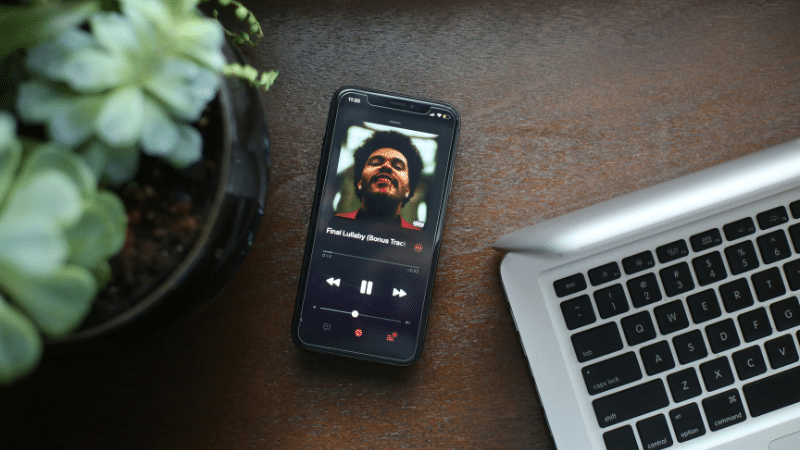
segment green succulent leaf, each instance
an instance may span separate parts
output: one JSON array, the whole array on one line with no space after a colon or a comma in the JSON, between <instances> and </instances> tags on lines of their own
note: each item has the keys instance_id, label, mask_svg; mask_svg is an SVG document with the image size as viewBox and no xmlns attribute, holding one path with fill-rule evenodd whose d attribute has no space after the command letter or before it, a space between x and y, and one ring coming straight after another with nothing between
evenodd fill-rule
<instances>
[{"instance_id":1,"label":"green succulent leaf","mask_svg":"<svg viewBox=\"0 0 800 450\"><path fill-rule=\"evenodd\" d=\"M178 143L179 135L177 126L171 118L163 109L159 104L150 98L146 98L144 106L142 138L141 143L144 153L154 156L161 156L171 153Z\"/></svg>"},{"instance_id":2,"label":"green succulent leaf","mask_svg":"<svg viewBox=\"0 0 800 450\"><path fill-rule=\"evenodd\" d=\"M173 165L178 168L185 168L197 161L202 157L202 138L198 130L192 126L183 124L178 126L180 135L177 146L171 154L167 156L167 160Z\"/></svg>"},{"instance_id":3,"label":"green succulent leaf","mask_svg":"<svg viewBox=\"0 0 800 450\"><path fill-rule=\"evenodd\" d=\"M142 90L134 86L115 90L106 100L98 117L96 126L98 134L106 143L114 147L133 147L138 141L141 135L143 120L144 99Z\"/></svg>"},{"instance_id":4,"label":"green succulent leaf","mask_svg":"<svg viewBox=\"0 0 800 450\"><path fill-rule=\"evenodd\" d=\"M104 168L103 177L106 182L113 186L118 186L133 178L138 171L140 158L139 153L134 147L111 147L103 145L106 150L106 164Z\"/></svg>"},{"instance_id":5,"label":"green succulent leaf","mask_svg":"<svg viewBox=\"0 0 800 450\"><path fill-rule=\"evenodd\" d=\"M124 206L116 196L106 192L99 192L97 197L84 211L83 215L78 223L67 231L66 236L70 245L70 262L89 268L93 268L121 250L124 240L126 225L126 216Z\"/></svg>"},{"instance_id":6,"label":"green succulent leaf","mask_svg":"<svg viewBox=\"0 0 800 450\"><path fill-rule=\"evenodd\" d=\"M50 135L59 143L69 148L77 147L88 140L94 132L95 125L101 108L104 103L105 96L101 95L87 95L79 97L60 110L60 114L56 114L52 115L48 123Z\"/></svg>"},{"instance_id":7,"label":"green succulent leaf","mask_svg":"<svg viewBox=\"0 0 800 450\"><path fill-rule=\"evenodd\" d=\"M78 326L88 312L98 289L97 283L91 272L85 268L75 265L65 265L56 272L47 276L30 275L5 264L0 264L0 272L10 276L3 281L3 286L15 303L24 311L44 334L51 337L61 337Z\"/></svg>"},{"instance_id":8,"label":"green succulent leaf","mask_svg":"<svg viewBox=\"0 0 800 450\"><path fill-rule=\"evenodd\" d=\"M110 264L107 260L100 260L96 266L91 269L92 274L95 278L97 280L98 286L102 286L106 284L110 279L112 275L112 268Z\"/></svg>"},{"instance_id":9,"label":"green succulent leaf","mask_svg":"<svg viewBox=\"0 0 800 450\"><path fill-rule=\"evenodd\" d=\"M79 2L50 2L26 6L0 6L0 27L3 31L4 38L0 41L0 56L5 55L19 48L26 48L36 44L64 30L77 25L84 21L93 13L100 9L100 1L83 1Z\"/></svg>"},{"instance_id":10,"label":"green succulent leaf","mask_svg":"<svg viewBox=\"0 0 800 450\"><path fill-rule=\"evenodd\" d=\"M168 8L161 1L155 0L121 0L122 9L126 16L130 18L140 31L156 31L160 35L156 37L160 40L169 39L169 33L171 30L172 15Z\"/></svg>"},{"instance_id":11,"label":"green succulent leaf","mask_svg":"<svg viewBox=\"0 0 800 450\"><path fill-rule=\"evenodd\" d=\"M68 55L68 51L59 45L57 41L49 41L33 48L28 51L27 68L30 72L48 77L54 79L61 79L63 76L63 69L64 63Z\"/></svg>"},{"instance_id":12,"label":"green succulent leaf","mask_svg":"<svg viewBox=\"0 0 800 450\"><path fill-rule=\"evenodd\" d=\"M109 160L108 149L104 144L97 139L92 139L80 149L78 153L84 162L97 180L102 179L108 160Z\"/></svg>"},{"instance_id":13,"label":"green succulent leaf","mask_svg":"<svg viewBox=\"0 0 800 450\"><path fill-rule=\"evenodd\" d=\"M0 225L0 247L2 247L2 254L0 260L16 266L28 272L44 275L50 274L59 268L68 255L68 248L59 229L51 223L44 223L28 220L17 220L4 218Z\"/></svg>"},{"instance_id":14,"label":"green succulent leaf","mask_svg":"<svg viewBox=\"0 0 800 450\"><path fill-rule=\"evenodd\" d=\"M192 122L197 120L205 106L214 96L219 86L219 75L182 58L172 57L165 60L161 70L145 83L146 89L166 105L171 115L179 119Z\"/></svg>"},{"instance_id":15,"label":"green succulent leaf","mask_svg":"<svg viewBox=\"0 0 800 450\"><path fill-rule=\"evenodd\" d=\"M42 354L43 344L41 337L35 326L27 317L12 306L0 294L0 384L7 384L29 373L37 366Z\"/></svg>"},{"instance_id":16,"label":"green succulent leaf","mask_svg":"<svg viewBox=\"0 0 800 450\"><path fill-rule=\"evenodd\" d=\"M22 149L20 144L16 138L16 124L10 114L4 112L0 112L0 205L1 205L12 182L20 161Z\"/></svg>"},{"instance_id":17,"label":"green succulent leaf","mask_svg":"<svg viewBox=\"0 0 800 450\"><path fill-rule=\"evenodd\" d=\"M23 120L33 123L40 123L49 121L51 117L60 114L67 106L71 101L71 96L66 93L55 85L39 79L35 79L30 81L22 83L19 88L19 93L17 99L17 111Z\"/></svg>"},{"instance_id":18,"label":"green succulent leaf","mask_svg":"<svg viewBox=\"0 0 800 450\"><path fill-rule=\"evenodd\" d=\"M122 16L115 13L99 13L91 17L91 26L93 33L102 46L116 53L131 53L135 54L142 51L142 47L133 24Z\"/></svg>"},{"instance_id":19,"label":"green succulent leaf","mask_svg":"<svg viewBox=\"0 0 800 450\"><path fill-rule=\"evenodd\" d=\"M224 33L218 22L212 20L201 18L185 19L175 27L175 34L178 38L176 42L182 44L180 48L176 49L178 53L188 56L210 69L219 72L225 64L224 58L220 52L213 50L221 48L224 42Z\"/></svg>"},{"instance_id":20,"label":"green succulent leaf","mask_svg":"<svg viewBox=\"0 0 800 450\"><path fill-rule=\"evenodd\" d=\"M55 171L67 176L74 184L83 199L93 198L98 194L96 179L87 165L64 148L54 144L44 144L37 147L27 158L19 178L25 178L40 173Z\"/></svg>"},{"instance_id":21,"label":"green succulent leaf","mask_svg":"<svg viewBox=\"0 0 800 450\"><path fill-rule=\"evenodd\" d=\"M49 170L47 171L31 171L29 176L21 176L8 199L3 212L3 216L0 220L0 225L6 222L50 222L58 226L70 226L78 219L81 213L81 194L79 189L69 177L60 171ZM30 173L23 168L24 175Z\"/></svg>"},{"instance_id":22,"label":"green succulent leaf","mask_svg":"<svg viewBox=\"0 0 800 450\"><path fill-rule=\"evenodd\" d=\"M201 2L206 0L162 0L171 10L173 14L180 17L181 16L193 13L196 13L197 4Z\"/></svg>"},{"instance_id":23,"label":"green succulent leaf","mask_svg":"<svg viewBox=\"0 0 800 450\"><path fill-rule=\"evenodd\" d=\"M82 203L79 190L65 174L54 171L47 171L30 177L14 187L0 219L0 259L30 273L44 276L57 270L66 259L69 251L60 227L72 225L81 215Z\"/></svg>"},{"instance_id":24,"label":"green succulent leaf","mask_svg":"<svg viewBox=\"0 0 800 450\"><path fill-rule=\"evenodd\" d=\"M98 93L121 84L133 77L132 61L123 54L109 52L99 49L88 48L71 53L64 64L63 73L63 80L67 82L71 88L78 92L91 93Z\"/></svg>"}]
</instances>

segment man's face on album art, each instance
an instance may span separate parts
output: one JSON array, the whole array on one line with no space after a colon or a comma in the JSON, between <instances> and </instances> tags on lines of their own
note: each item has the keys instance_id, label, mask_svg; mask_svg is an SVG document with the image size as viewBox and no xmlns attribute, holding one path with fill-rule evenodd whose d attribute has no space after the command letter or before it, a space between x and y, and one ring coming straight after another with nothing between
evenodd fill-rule
<instances>
[{"instance_id":1,"label":"man's face on album art","mask_svg":"<svg viewBox=\"0 0 800 450\"><path fill-rule=\"evenodd\" d=\"M390 148L383 148L377 150L370 155L362 172L359 188L366 195L373 197L381 197L387 200L402 201L409 197L409 183L408 164L404 155L398 151Z\"/></svg>"}]
</instances>

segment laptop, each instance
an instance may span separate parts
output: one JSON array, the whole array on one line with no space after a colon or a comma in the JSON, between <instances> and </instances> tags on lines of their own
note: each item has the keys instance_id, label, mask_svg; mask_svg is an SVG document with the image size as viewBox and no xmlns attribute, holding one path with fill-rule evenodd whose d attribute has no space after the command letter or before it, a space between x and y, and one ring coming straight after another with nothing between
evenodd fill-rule
<instances>
[{"instance_id":1,"label":"laptop","mask_svg":"<svg viewBox=\"0 0 800 450\"><path fill-rule=\"evenodd\" d=\"M507 300L558 450L800 450L800 176L800 143L798 139L525 228L502 237L492 247L506 253L499 268Z\"/></svg>"}]
</instances>

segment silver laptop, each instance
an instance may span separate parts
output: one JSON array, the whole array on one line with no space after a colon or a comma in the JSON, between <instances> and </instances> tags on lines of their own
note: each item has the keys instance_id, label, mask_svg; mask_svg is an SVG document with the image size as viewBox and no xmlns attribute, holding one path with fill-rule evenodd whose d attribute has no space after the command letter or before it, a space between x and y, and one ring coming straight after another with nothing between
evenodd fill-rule
<instances>
[{"instance_id":1,"label":"silver laptop","mask_svg":"<svg viewBox=\"0 0 800 450\"><path fill-rule=\"evenodd\" d=\"M503 285L558 450L709 450L800 450L800 221L800 139L565 215L501 237L493 247L506 253L500 268Z\"/></svg>"}]
</instances>

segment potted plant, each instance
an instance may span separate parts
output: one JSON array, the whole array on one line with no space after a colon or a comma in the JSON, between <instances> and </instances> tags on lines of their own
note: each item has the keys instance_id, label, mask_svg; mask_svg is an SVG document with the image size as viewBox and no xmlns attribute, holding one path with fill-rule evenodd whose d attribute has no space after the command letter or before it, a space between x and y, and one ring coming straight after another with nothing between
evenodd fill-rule
<instances>
[{"instance_id":1,"label":"potted plant","mask_svg":"<svg viewBox=\"0 0 800 450\"><path fill-rule=\"evenodd\" d=\"M263 215L268 173L269 143L263 108L256 85L266 90L277 73L260 74L244 62L239 52L225 43L225 32L239 43L249 41L249 32L261 33L251 13L234 1L219 0L218 6L231 6L250 29L243 32L225 31L217 20L200 14L196 0L71 1L38 3L0 9L0 25L12 30L11 37L0 49L4 55L3 72L14 83L0 93L0 171L0 383L10 383L35 369L46 341L68 346L105 336L128 338L144 335L226 282L243 260Z\"/></svg>"}]
</instances>

